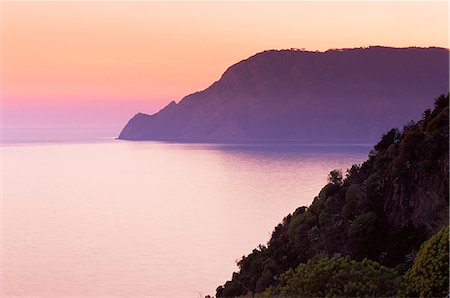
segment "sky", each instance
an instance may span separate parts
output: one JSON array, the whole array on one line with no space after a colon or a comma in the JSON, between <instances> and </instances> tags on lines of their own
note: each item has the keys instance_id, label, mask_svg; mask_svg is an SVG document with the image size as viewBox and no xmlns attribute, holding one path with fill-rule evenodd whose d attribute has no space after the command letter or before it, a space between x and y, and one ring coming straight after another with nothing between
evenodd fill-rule
<instances>
[{"instance_id":1,"label":"sky","mask_svg":"<svg viewBox=\"0 0 450 298\"><path fill-rule=\"evenodd\" d=\"M332 48L348 48L375 45L400 47L411 46L436 46L448 48L448 1L382 2L355 1L347 2L264 1L202 2L110 1L47 2L33 1L2 1L0 5L0 81L2 116L2 128L79 127L111 127L108 133L117 134L128 119L138 112L155 113L172 100L179 101L188 94L205 89L220 77L229 66L264 50L298 48L323 51Z\"/></svg>"}]
</instances>

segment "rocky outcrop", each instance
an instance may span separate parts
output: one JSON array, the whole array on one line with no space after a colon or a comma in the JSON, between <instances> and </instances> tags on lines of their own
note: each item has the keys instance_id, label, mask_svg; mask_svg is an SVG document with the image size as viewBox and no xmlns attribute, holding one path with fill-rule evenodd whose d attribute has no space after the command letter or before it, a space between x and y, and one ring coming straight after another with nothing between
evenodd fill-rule
<instances>
[{"instance_id":1,"label":"rocky outcrop","mask_svg":"<svg viewBox=\"0 0 450 298\"><path fill-rule=\"evenodd\" d=\"M386 129L398 126L417 117L429 104L428 99L438 94L448 92L448 50L440 48L403 48L371 47L355 49L331 50L320 52L296 51L292 50L268 51L257 54L230 67L219 80L205 90L186 96L178 103L173 102L154 115L138 114L127 123L118 138L129 140L182 140L219 141L283 140L293 140L309 142L372 142L377 140Z\"/></svg>"},{"instance_id":2,"label":"rocky outcrop","mask_svg":"<svg viewBox=\"0 0 450 298\"><path fill-rule=\"evenodd\" d=\"M448 224L449 200L449 161L448 144L449 134L448 125L449 111L446 107L435 117L441 117L445 120L434 133L425 127L417 132L409 133L416 136L416 140L403 150L387 172L386 179L394 177L387 189L385 196L384 210L392 232L397 232L409 226L413 227L418 230L422 230L428 237L436 233L439 229Z\"/></svg>"}]
</instances>

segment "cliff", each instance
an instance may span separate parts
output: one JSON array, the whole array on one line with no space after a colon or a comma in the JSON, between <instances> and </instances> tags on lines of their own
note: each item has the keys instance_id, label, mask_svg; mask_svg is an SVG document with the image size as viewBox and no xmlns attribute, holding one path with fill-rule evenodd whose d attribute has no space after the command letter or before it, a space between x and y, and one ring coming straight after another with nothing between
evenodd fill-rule
<instances>
[{"instance_id":1,"label":"cliff","mask_svg":"<svg viewBox=\"0 0 450 298\"><path fill-rule=\"evenodd\" d=\"M403 48L371 47L355 49L331 50L320 52L298 51L294 50L268 51L257 54L230 67L219 80L203 91L186 96L178 103L173 102L154 115L138 114L129 121L120 134L119 139L136 140L217 141L288 140L308 142L375 142L385 130L419 117L421 112L427 107L429 98L448 91L448 50L440 48Z\"/></svg>"},{"instance_id":2,"label":"cliff","mask_svg":"<svg viewBox=\"0 0 450 298\"><path fill-rule=\"evenodd\" d=\"M448 225L449 197L449 95L436 98L434 110L426 110L418 122L410 122L401 129L392 129L384 135L371 152L367 161L360 165L353 165L343 179L341 171L333 170L329 176L329 183L320 192L309 207L300 207L292 215L288 215L275 229L267 245L258 248L238 262L240 271L233 274L232 279L217 289L217 296L239 296L249 292L260 293L271 287L276 287L280 281L277 277L316 257L340 257L345 256L355 260L369 259L392 268L401 273L410 266L421 244L442 228ZM389 296L387 291L384 296Z\"/></svg>"}]
</instances>

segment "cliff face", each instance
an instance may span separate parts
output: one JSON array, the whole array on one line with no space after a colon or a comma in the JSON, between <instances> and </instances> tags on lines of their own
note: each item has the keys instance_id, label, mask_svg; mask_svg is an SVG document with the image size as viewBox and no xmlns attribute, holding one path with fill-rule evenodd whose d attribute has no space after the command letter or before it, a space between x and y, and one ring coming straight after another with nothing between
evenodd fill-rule
<instances>
[{"instance_id":1,"label":"cliff face","mask_svg":"<svg viewBox=\"0 0 450 298\"><path fill-rule=\"evenodd\" d=\"M329 178L329 184L324 187L309 207L300 207L292 215L288 215L275 229L267 246L261 246L237 263L241 271L233 274L232 279L217 289L217 296L236 296L243 295L250 291L258 293L277 285L277 276L316 256L347 256L356 260L367 258L387 266L407 269L423 242L443 227L448 225L449 195L449 95L437 97L433 111L427 109L418 122L405 125L402 130L392 129L384 135L371 152L367 161L360 165L354 165L348 170L345 178L337 171L331 171Z\"/></svg>"},{"instance_id":2,"label":"cliff face","mask_svg":"<svg viewBox=\"0 0 450 298\"><path fill-rule=\"evenodd\" d=\"M424 229L427 235L431 235L435 233L448 222L448 202L446 201L448 189L449 160L447 155L441 157L436 161L439 165L426 172L415 172L411 173L410 182L408 184L397 181L393 182L390 191L389 197L384 206L388 221L393 230L399 231L409 225Z\"/></svg>"},{"instance_id":3,"label":"cliff face","mask_svg":"<svg viewBox=\"0 0 450 298\"><path fill-rule=\"evenodd\" d=\"M215 141L284 140L343 142L376 141L386 129L417 118L428 105L427 99L438 93L448 92L448 50L437 48L401 48L371 47L364 49L330 50L325 52L314 52L283 50L259 53L230 67L219 80L205 90L187 96L178 103L173 102L154 115L138 114L130 120L118 138L132 140L190 140Z\"/></svg>"},{"instance_id":4,"label":"cliff face","mask_svg":"<svg viewBox=\"0 0 450 298\"><path fill-rule=\"evenodd\" d=\"M407 126L404 133L402 144L389 147L386 154L392 161L385 178L392 181L386 189L385 194L386 200L383 207L392 231L399 231L409 225L423 230L429 236L437 232L440 228L448 223L449 175L449 155L448 151L449 133L449 122L448 95L447 98L447 106L445 106L445 98L438 99L436 109L427 116L425 112L423 118L419 124Z\"/></svg>"}]
</instances>

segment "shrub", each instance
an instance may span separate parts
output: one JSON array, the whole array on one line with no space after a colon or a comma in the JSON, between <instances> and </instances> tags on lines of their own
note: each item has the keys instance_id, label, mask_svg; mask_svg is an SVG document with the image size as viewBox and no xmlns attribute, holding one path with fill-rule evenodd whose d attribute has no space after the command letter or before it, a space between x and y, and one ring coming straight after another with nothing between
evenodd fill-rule
<instances>
[{"instance_id":1,"label":"shrub","mask_svg":"<svg viewBox=\"0 0 450 298\"><path fill-rule=\"evenodd\" d=\"M447 227L442 229L430 239L423 243L419 251L411 268L406 273L403 279L401 289L399 292L399 296L413 297L443 297L447 295L449 290L449 227Z\"/></svg>"},{"instance_id":2,"label":"shrub","mask_svg":"<svg viewBox=\"0 0 450 298\"><path fill-rule=\"evenodd\" d=\"M306 264L300 264L295 271L291 269L281 275L278 279L278 286L272 286L261 295L267 297L278 296L287 297L298 296L315 297L327 297L336 296L340 297L383 296L394 296L398 288L400 281L400 276L395 270L382 266L376 262L365 259L360 262L353 260L348 257L338 258L321 258L317 257L309 260Z\"/></svg>"}]
</instances>

